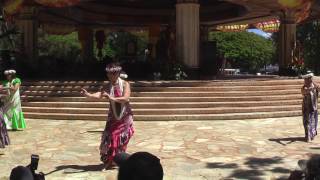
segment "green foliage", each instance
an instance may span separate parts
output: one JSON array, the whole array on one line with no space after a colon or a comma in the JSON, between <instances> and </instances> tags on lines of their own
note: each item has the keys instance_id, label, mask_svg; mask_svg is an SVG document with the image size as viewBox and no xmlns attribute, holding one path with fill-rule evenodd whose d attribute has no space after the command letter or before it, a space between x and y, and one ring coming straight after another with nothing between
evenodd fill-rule
<instances>
[{"instance_id":1,"label":"green foliage","mask_svg":"<svg viewBox=\"0 0 320 180\"><path fill-rule=\"evenodd\" d=\"M67 35L50 35L40 30L38 36L38 44L39 60L37 66L38 71L37 72L37 76L46 77L58 77L69 76L72 74L78 74L82 67L80 67L82 63L81 56L81 46L76 32L71 33Z\"/></svg>"},{"instance_id":2,"label":"green foliage","mask_svg":"<svg viewBox=\"0 0 320 180\"><path fill-rule=\"evenodd\" d=\"M117 56L121 58L122 57L126 56L127 46L128 43L134 41L132 42L136 42L137 48L137 55L138 55L142 52L143 52L147 45L147 38L146 33L140 33L134 34L130 32L123 31L119 31L117 32L112 32L108 34L107 33L107 37L103 50L102 48L102 53L104 57L106 56L112 58L116 57ZM98 57L98 50L96 47L96 40L95 42L95 46L94 48L95 56Z\"/></svg>"},{"instance_id":3,"label":"green foliage","mask_svg":"<svg viewBox=\"0 0 320 180\"><path fill-rule=\"evenodd\" d=\"M307 23L298 26L297 31L297 40L298 40L302 43L303 49L303 54L305 62L305 66L310 69L314 71L316 74L320 74L320 63L319 59L320 55L320 21L315 21Z\"/></svg>"},{"instance_id":4,"label":"green foliage","mask_svg":"<svg viewBox=\"0 0 320 180\"><path fill-rule=\"evenodd\" d=\"M163 79L168 80L184 80L188 77L185 71L186 69L186 67L181 64L177 62L166 62L161 64L161 68L160 72L162 76Z\"/></svg>"},{"instance_id":5,"label":"green foliage","mask_svg":"<svg viewBox=\"0 0 320 180\"><path fill-rule=\"evenodd\" d=\"M39 35L38 48L39 46L39 57L43 56L50 57L53 59L59 59L67 61L72 61L79 58L81 51L81 46L78 40L77 33L75 32L72 33L67 35L48 35L43 32L40 32Z\"/></svg>"},{"instance_id":6,"label":"green foliage","mask_svg":"<svg viewBox=\"0 0 320 180\"><path fill-rule=\"evenodd\" d=\"M265 65L272 64L275 52L275 47L271 39L266 39L253 33L245 32L212 32L209 37L211 41L212 40L217 42L217 49L219 54L223 55L227 58L229 63L235 68L239 68L245 71L256 72Z\"/></svg>"},{"instance_id":7,"label":"green foliage","mask_svg":"<svg viewBox=\"0 0 320 180\"><path fill-rule=\"evenodd\" d=\"M2 19L2 15L0 18L0 50L7 50L11 51L16 50L16 47L17 43L16 43L19 38L20 37L16 26L14 25L9 25Z\"/></svg>"},{"instance_id":8,"label":"green foliage","mask_svg":"<svg viewBox=\"0 0 320 180\"><path fill-rule=\"evenodd\" d=\"M8 23L0 16L0 72L8 68L15 68L16 70L16 60L18 56L19 58L19 48L21 37L21 35L18 31L18 30L16 26ZM1 72L0 77L0 78L4 78L3 77Z\"/></svg>"}]
</instances>

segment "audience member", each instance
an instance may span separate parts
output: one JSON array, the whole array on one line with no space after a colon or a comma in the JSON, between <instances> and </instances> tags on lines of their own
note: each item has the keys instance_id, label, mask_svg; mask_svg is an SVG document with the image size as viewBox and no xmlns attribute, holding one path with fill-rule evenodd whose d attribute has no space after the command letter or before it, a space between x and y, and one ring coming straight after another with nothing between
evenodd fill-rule
<instances>
[{"instance_id":1,"label":"audience member","mask_svg":"<svg viewBox=\"0 0 320 180\"><path fill-rule=\"evenodd\" d=\"M21 166L18 166L13 169L12 170L10 176L10 180L34 180L34 178L32 174L32 173L29 168Z\"/></svg>"},{"instance_id":2,"label":"audience member","mask_svg":"<svg viewBox=\"0 0 320 180\"><path fill-rule=\"evenodd\" d=\"M289 180L320 180L320 155L314 155L308 160L300 160L298 163L300 170L293 171L291 174L289 178Z\"/></svg>"},{"instance_id":3,"label":"audience member","mask_svg":"<svg viewBox=\"0 0 320 180\"><path fill-rule=\"evenodd\" d=\"M137 152L132 155L128 158L124 158L127 159L122 164L120 163L119 173L118 176L118 180L162 180L163 178L163 169L159 159L155 156L147 152ZM125 157L125 155L120 153L119 157Z\"/></svg>"}]
</instances>

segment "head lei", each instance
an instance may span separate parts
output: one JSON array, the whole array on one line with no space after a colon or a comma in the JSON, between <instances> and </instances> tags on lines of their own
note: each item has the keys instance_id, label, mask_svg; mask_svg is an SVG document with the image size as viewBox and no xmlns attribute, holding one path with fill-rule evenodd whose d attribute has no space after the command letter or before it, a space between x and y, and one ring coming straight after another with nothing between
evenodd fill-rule
<instances>
[{"instance_id":1,"label":"head lei","mask_svg":"<svg viewBox=\"0 0 320 180\"><path fill-rule=\"evenodd\" d=\"M114 64L109 64L108 66L107 64L106 71L108 73L120 73L122 71L122 67L120 65Z\"/></svg>"},{"instance_id":2,"label":"head lei","mask_svg":"<svg viewBox=\"0 0 320 180\"><path fill-rule=\"evenodd\" d=\"M302 76L303 79L311 78L315 75L312 73L308 73Z\"/></svg>"},{"instance_id":3,"label":"head lei","mask_svg":"<svg viewBox=\"0 0 320 180\"><path fill-rule=\"evenodd\" d=\"M4 75L11 75L16 74L16 71L14 70L6 70L5 72L4 70Z\"/></svg>"}]
</instances>

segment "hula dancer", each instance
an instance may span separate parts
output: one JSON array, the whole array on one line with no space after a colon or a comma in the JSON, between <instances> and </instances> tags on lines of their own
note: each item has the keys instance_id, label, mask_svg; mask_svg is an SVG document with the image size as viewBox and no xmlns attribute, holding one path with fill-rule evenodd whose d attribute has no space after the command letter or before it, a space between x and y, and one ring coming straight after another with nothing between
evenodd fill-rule
<instances>
[{"instance_id":1,"label":"hula dancer","mask_svg":"<svg viewBox=\"0 0 320 180\"><path fill-rule=\"evenodd\" d=\"M0 106L0 148L6 148L4 147L10 144L10 142L6 126L3 115L2 109Z\"/></svg>"},{"instance_id":2,"label":"hula dancer","mask_svg":"<svg viewBox=\"0 0 320 180\"><path fill-rule=\"evenodd\" d=\"M109 64L106 69L108 80L109 78L109 84L99 92L93 93L89 93L83 88L81 92L87 97L96 98L101 98L106 97L109 101L110 105L109 112L105 128L101 138L100 151L101 160L105 165L105 169L111 168L114 164L114 158L116 154L126 151L127 145L134 132L133 125L133 114L130 107L129 100L131 92L129 83L121 78L126 76L120 76L122 68L116 64Z\"/></svg>"},{"instance_id":3,"label":"hula dancer","mask_svg":"<svg viewBox=\"0 0 320 180\"><path fill-rule=\"evenodd\" d=\"M8 94L5 99L4 102L3 110L3 114L7 129L14 130L21 130L26 128L26 124L22 110L21 106L20 93L19 88L20 90L21 81L20 79L16 77L16 71L14 70L8 70L4 72L4 73L7 79L7 80L4 81L0 87L0 89L6 89Z\"/></svg>"},{"instance_id":4,"label":"hula dancer","mask_svg":"<svg viewBox=\"0 0 320 180\"><path fill-rule=\"evenodd\" d=\"M317 134L318 116L318 102L319 86L313 82L313 73L310 73L303 76L304 80L304 84L301 90L301 92L303 96L303 103L302 107L303 117L303 123L305 131L305 137L307 142L308 142L312 141Z\"/></svg>"}]
</instances>

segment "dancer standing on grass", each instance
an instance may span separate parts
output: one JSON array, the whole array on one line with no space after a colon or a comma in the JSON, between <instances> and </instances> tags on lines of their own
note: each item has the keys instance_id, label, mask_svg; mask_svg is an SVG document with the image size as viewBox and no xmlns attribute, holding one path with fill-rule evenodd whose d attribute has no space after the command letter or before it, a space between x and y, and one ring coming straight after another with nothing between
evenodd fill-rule
<instances>
[{"instance_id":1,"label":"dancer standing on grass","mask_svg":"<svg viewBox=\"0 0 320 180\"><path fill-rule=\"evenodd\" d=\"M303 97L303 104L302 108L303 116L303 123L305 131L305 137L307 142L309 142L314 139L314 138L317 134L318 116L318 96L320 88L317 84L313 82L313 73L310 73L303 76L304 80L304 84L301 90Z\"/></svg>"},{"instance_id":2,"label":"dancer standing on grass","mask_svg":"<svg viewBox=\"0 0 320 180\"><path fill-rule=\"evenodd\" d=\"M82 89L81 93L87 97L96 98L106 98L110 101L110 105L108 117L104 131L102 135L100 149L101 161L103 161L105 165L105 169L111 168L114 164L113 160L116 154L121 152L125 152L130 139L134 133L133 124L133 114L129 103L130 93L131 95L130 85L127 81L123 80L120 76L122 69L119 65L112 63L107 66L106 70L108 79L109 79L109 84L99 92L93 93L88 93L86 89Z\"/></svg>"},{"instance_id":3,"label":"dancer standing on grass","mask_svg":"<svg viewBox=\"0 0 320 180\"><path fill-rule=\"evenodd\" d=\"M6 70L4 73L7 79L0 85L0 89L4 89L7 90L7 94L8 94L4 101L3 112L3 114L7 129L17 130L21 130L26 128L26 125L24 117L21 106L20 93L20 89L21 81L20 79L16 77L16 71L14 70Z\"/></svg>"}]
</instances>

